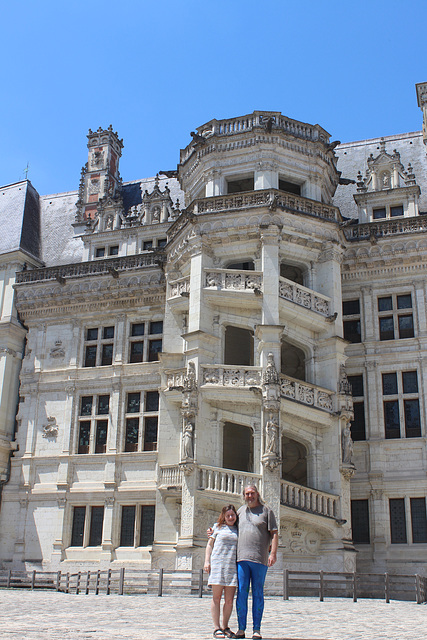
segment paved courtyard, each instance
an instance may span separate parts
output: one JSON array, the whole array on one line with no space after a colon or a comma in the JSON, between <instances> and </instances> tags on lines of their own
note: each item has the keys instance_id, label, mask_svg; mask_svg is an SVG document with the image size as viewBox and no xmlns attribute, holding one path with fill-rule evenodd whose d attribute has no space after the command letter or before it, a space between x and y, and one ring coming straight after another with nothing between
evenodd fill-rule
<instances>
[{"instance_id":1,"label":"paved courtyard","mask_svg":"<svg viewBox=\"0 0 427 640\"><path fill-rule=\"evenodd\" d=\"M209 611L210 598L166 596L162 598L149 595L130 596L104 595L75 595L46 591L0 590L0 640L177 640L184 639L195 640L212 638L212 628ZM262 632L265 640L425 640L427 636L427 606L394 601L388 604L378 600L360 600L356 603L346 599L327 599L323 603L311 598L293 598L286 602L278 598L267 598ZM231 625L234 630L235 613Z\"/></svg>"}]
</instances>

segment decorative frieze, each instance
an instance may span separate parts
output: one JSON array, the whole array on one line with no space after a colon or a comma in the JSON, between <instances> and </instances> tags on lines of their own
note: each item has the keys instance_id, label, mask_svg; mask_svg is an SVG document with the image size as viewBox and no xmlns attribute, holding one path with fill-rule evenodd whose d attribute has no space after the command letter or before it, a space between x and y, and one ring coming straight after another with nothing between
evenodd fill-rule
<instances>
[{"instance_id":1,"label":"decorative frieze","mask_svg":"<svg viewBox=\"0 0 427 640\"><path fill-rule=\"evenodd\" d=\"M181 368L177 370L169 371L165 372L166 376L166 385L168 390L172 390L177 389L182 390L184 387L184 378L186 374L186 368Z\"/></svg>"},{"instance_id":2,"label":"decorative frieze","mask_svg":"<svg viewBox=\"0 0 427 640\"><path fill-rule=\"evenodd\" d=\"M208 365L202 366L202 385L210 385L234 387L249 387L260 386L262 382L262 371L260 367L237 367L230 365L223 365L219 366Z\"/></svg>"},{"instance_id":3,"label":"decorative frieze","mask_svg":"<svg viewBox=\"0 0 427 640\"><path fill-rule=\"evenodd\" d=\"M284 299L289 300L297 304L327 317L331 316L331 303L329 298L300 285L299 285L294 282L280 276L279 279L279 296Z\"/></svg>"},{"instance_id":4,"label":"decorative frieze","mask_svg":"<svg viewBox=\"0 0 427 640\"><path fill-rule=\"evenodd\" d=\"M218 290L231 290L235 291L250 290L256 293L261 292L262 286L262 273L251 271L240 271L229 269L205 269L205 286L209 288L215 288Z\"/></svg>"},{"instance_id":5,"label":"decorative frieze","mask_svg":"<svg viewBox=\"0 0 427 640\"><path fill-rule=\"evenodd\" d=\"M334 392L323 389L309 383L303 382L285 375L280 375L280 392L282 397L329 412L333 412L333 404Z\"/></svg>"},{"instance_id":6,"label":"decorative frieze","mask_svg":"<svg viewBox=\"0 0 427 640\"><path fill-rule=\"evenodd\" d=\"M171 298L181 296L189 295L190 289L190 278L186 277L169 283L169 297Z\"/></svg>"},{"instance_id":7,"label":"decorative frieze","mask_svg":"<svg viewBox=\"0 0 427 640\"><path fill-rule=\"evenodd\" d=\"M422 232L427 229L427 215L420 215L420 216L409 218L405 218L398 220L386 220L348 226L343 229L346 239L350 241L365 240L370 240L373 238L380 238L406 234L410 234Z\"/></svg>"}]
</instances>

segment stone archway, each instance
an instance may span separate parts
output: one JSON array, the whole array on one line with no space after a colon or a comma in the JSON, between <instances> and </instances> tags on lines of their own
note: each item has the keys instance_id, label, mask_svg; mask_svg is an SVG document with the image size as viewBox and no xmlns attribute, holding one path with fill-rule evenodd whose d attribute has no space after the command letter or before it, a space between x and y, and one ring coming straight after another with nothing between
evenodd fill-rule
<instances>
[{"instance_id":1,"label":"stone archway","mask_svg":"<svg viewBox=\"0 0 427 640\"><path fill-rule=\"evenodd\" d=\"M286 436L282 436L282 479L305 486L307 485L307 450L304 445Z\"/></svg>"},{"instance_id":2,"label":"stone archway","mask_svg":"<svg viewBox=\"0 0 427 640\"><path fill-rule=\"evenodd\" d=\"M281 374L304 381L306 380L305 361L305 354L300 348L284 340L283 339L281 347Z\"/></svg>"},{"instance_id":3,"label":"stone archway","mask_svg":"<svg viewBox=\"0 0 427 640\"><path fill-rule=\"evenodd\" d=\"M223 428L223 468L249 472L253 472L253 434L251 428L238 424L226 422Z\"/></svg>"}]
</instances>

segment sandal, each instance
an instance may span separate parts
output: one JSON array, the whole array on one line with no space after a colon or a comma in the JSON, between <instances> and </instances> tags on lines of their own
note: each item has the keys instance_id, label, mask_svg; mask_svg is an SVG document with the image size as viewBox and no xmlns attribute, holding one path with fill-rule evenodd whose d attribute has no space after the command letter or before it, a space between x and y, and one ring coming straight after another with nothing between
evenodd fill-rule
<instances>
[{"instance_id":1,"label":"sandal","mask_svg":"<svg viewBox=\"0 0 427 640\"><path fill-rule=\"evenodd\" d=\"M234 638L236 637L234 633L233 633L229 627L228 627L224 629L223 628L223 632L227 638Z\"/></svg>"},{"instance_id":2,"label":"sandal","mask_svg":"<svg viewBox=\"0 0 427 640\"><path fill-rule=\"evenodd\" d=\"M214 638L224 638L226 637L222 629L218 628L214 630L213 635Z\"/></svg>"},{"instance_id":3,"label":"sandal","mask_svg":"<svg viewBox=\"0 0 427 640\"><path fill-rule=\"evenodd\" d=\"M262 640L262 637L259 630L254 630L252 638L254 640Z\"/></svg>"}]
</instances>

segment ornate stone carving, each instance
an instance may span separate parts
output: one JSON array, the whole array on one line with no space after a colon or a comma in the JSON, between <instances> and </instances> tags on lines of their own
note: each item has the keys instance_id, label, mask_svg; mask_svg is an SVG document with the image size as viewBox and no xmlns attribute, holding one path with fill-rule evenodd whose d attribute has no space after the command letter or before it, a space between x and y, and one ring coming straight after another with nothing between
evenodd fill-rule
<instances>
[{"instance_id":1,"label":"ornate stone carving","mask_svg":"<svg viewBox=\"0 0 427 640\"><path fill-rule=\"evenodd\" d=\"M191 421L187 421L184 426L182 437L182 457L181 461L183 462L194 461L194 426Z\"/></svg>"},{"instance_id":2,"label":"ornate stone carving","mask_svg":"<svg viewBox=\"0 0 427 640\"><path fill-rule=\"evenodd\" d=\"M282 543L285 553L289 553L295 555L317 555L320 547L321 537L317 531L299 523L290 523L284 520L281 526L281 531Z\"/></svg>"},{"instance_id":3,"label":"ornate stone carving","mask_svg":"<svg viewBox=\"0 0 427 640\"><path fill-rule=\"evenodd\" d=\"M297 284L282 277L280 277L279 284L279 296L284 299L289 300L305 308L310 309L320 314L328 317L330 314L330 301L326 298Z\"/></svg>"},{"instance_id":4,"label":"ornate stone carving","mask_svg":"<svg viewBox=\"0 0 427 640\"><path fill-rule=\"evenodd\" d=\"M47 419L47 424L43 425L42 428L42 437L47 438L56 438L58 434L59 428L57 424L56 418L50 415Z\"/></svg>"},{"instance_id":5,"label":"ornate stone carving","mask_svg":"<svg viewBox=\"0 0 427 640\"><path fill-rule=\"evenodd\" d=\"M62 346L62 341L59 339L55 341L55 346L50 350L49 354L50 358L57 359L61 359L65 357L65 350Z\"/></svg>"},{"instance_id":6,"label":"ornate stone carving","mask_svg":"<svg viewBox=\"0 0 427 640\"><path fill-rule=\"evenodd\" d=\"M353 442L351 437L350 424L346 421L344 427L342 431L342 462L345 464L352 464L353 450Z\"/></svg>"},{"instance_id":7,"label":"ornate stone carving","mask_svg":"<svg viewBox=\"0 0 427 640\"><path fill-rule=\"evenodd\" d=\"M275 365L273 353L269 353L267 357L267 365L263 375L263 385L274 384L279 384L280 380L279 379L279 375Z\"/></svg>"},{"instance_id":8,"label":"ornate stone carving","mask_svg":"<svg viewBox=\"0 0 427 640\"><path fill-rule=\"evenodd\" d=\"M346 369L344 364L340 364L339 385L339 393L347 395L351 395L352 393L352 389L351 385L348 380L346 372Z\"/></svg>"}]
</instances>

